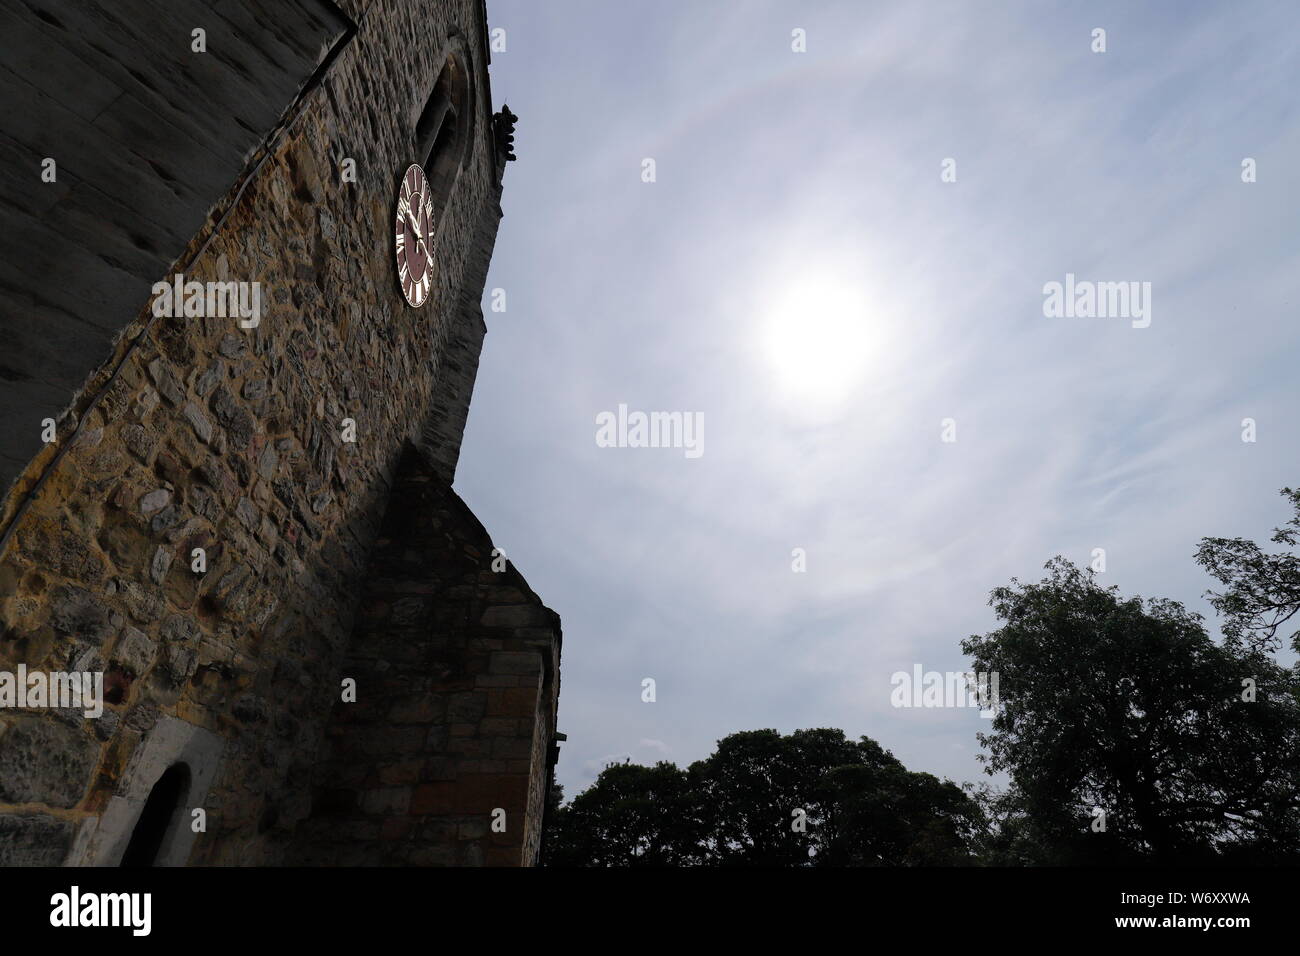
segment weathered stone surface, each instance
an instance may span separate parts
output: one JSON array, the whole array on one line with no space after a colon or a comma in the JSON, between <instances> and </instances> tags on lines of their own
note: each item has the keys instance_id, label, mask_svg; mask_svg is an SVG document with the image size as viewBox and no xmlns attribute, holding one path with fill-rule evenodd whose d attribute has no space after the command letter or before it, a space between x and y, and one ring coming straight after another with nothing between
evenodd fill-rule
<instances>
[{"instance_id":1,"label":"weathered stone surface","mask_svg":"<svg viewBox=\"0 0 1300 956\"><path fill-rule=\"evenodd\" d=\"M64 809L76 805L85 793L99 756L97 742L79 729L47 718L31 717L11 720L0 732L0 800L16 804L41 803L53 808Z\"/></svg>"},{"instance_id":2,"label":"weathered stone surface","mask_svg":"<svg viewBox=\"0 0 1300 956\"><path fill-rule=\"evenodd\" d=\"M123 516L110 516L98 536L98 544L119 569L129 568L140 563L143 555L148 554L149 540L146 534L134 523Z\"/></svg>"},{"instance_id":3,"label":"weathered stone surface","mask_svg":"<svg viewBox=\"0 0 1300 956\"><path fill-rule=\"evenodd\" d=\"M207 398L218 385L226 379L227 368L224 362L217 360L211 363L203 373L196 378L194 387L196 392L202 397Z\"/></svg>"},{"instance_id":4,"label":"weathered stone surface","mask_svg":"<svg viewBox=\"0 0 1300 956\"><path fill-rule=\"evenodd\" d=\"M420 824L385 822L375 862L408 862L416 857L442 860L447 865L486 863L492 850L505 851L515 865L535 858L540 832L535 824L546 788L549 740L554 730L555 687L541 679L558 657L558 619L543 607L514 570L478 581L490 563L491 541L453 493L431 480L429 466L408 455L402 462L377 549L373 554L352 656L344 668L366 690L355 705L338 704L329 736L336 758L323 769L322 782L341 780L360 765L369 787L357 802L307 821L308 832L340 822L375 819L394 809L387 801L393 788L413 785L405 817ZM494 807L518 807L519 829L489 836L483 823ZM346 842L337 842L332 855L314 846L312 859L340 861L351 851ZM549 626L516 627L522 622Z\"/></svg>"},{"instance_id":5,"label":"weathered stone surface","mask_svg":"<svg viewBox=\"0 0 1300 956\"><path fill-rule=\"evenodd\" d=\"M172 369L160 359L155 359L149 366L149 372L159 391L172 405L179 405L184 399L184 393Z\"/></svg>"},{"instance_id":6,"label":"weathered stone surface","mask_svg":"<svg viewBox=\"0 0 1300 956\"><path fill-rule=\"evenodd\" d=\"M255 505L247 498L240 498L236 506L236 515L247 530L253 532L259 527L261 517Z\"/></svg>"},{"instance_id":7,"label":"weathered stone surface","mask_svg":"<svg viewBox=\"0 0 1300 956\"><path fill-rule=\"evenodd\" d=\"M216 458L208 458L198 466L198 477L217 493L219 500L225 501L230 499L237 491L239 486L228 470Z\"/></svg>"},{"instance_id":8,"label":"weathered stone surface","mask_svg":"<svg viewBox=\"0 0 1300 956\"><path fill-rule=\"evenodd\" d=\"M275 474L277 469L279 458L274 446L268 444L261 454L258 459L258 472L264 479L271 480Z\"/></svg>"},{"instance_id":9,"label":"weathered stone surface","mask_svg":"<svg viewBox=\"0 0 1300 956\"><path fill-rule=\"evenodd\" d=\"M154 589L145 587L133 581L124 579L116 582L116 594L132 618L139 622L146 623L156 621L162 613L163 604Z\"/></svg>"},{"instance_id":10,"label":"weathered stone surface","mask_svg":"<svg viewBox=\"0 0 1300 956\"><path fill-rule=\"evenodd\" d=\"M484 609L537 601L515 572L503 595L479 591L491 541L450 489L485 327L479 304L500 214L501 159L493 141L481 5L475 0L431 0L379 6L343 0L357 27L299 103L269 105L285 122L265 153L247 156L249 178L199 179L154 169L143 180L194 196L220 229L148 237L160 259L195 281L259 281L264 314L256 330L222 318L152 317L142 296L131 333L103 345L103 369L79 367L58 402L73 409L59 426L62 437L83 414L88 428L71 455L33 462L28 478L52 467L44 492L19 515L11 548L20 573L4 584L4 614L21 613L26 630L14 645L32 663L71 656L107 671L110 705L98 721L50 722L76 739L43 740L43 751L75 764L34 765L0 780L40 783L71 818L101 814L131 757L167 717L216 733L224 742L221 771L208 794L211 830L197 840L191 862L243 865L294 861L473 865L493 861L495 839L509 839L514 862L533 859L548 762L544 748L523 758L528 733L549 742L557 686L529 676L536 709L488 692L523 689L517 675L490 675L490 653L524 653L506 611L483 619ZM449 47L474 79L456 135L470 132L445 175L429 302L419 311L406 305L392 276L392 175L412 160L411 127L444 68ZM103 70L104 94L135 105L141 96L166 98L177 81L137 59L147 84L78 33L42 25L43 35L71 37ZM174 112L175 142L191 144L204 125L224 136L227 110ZM465 791L439 804L474 808L463 815L413 814L415 787L439 784ZM481 832L484 800L530 808L507 837ZM277 59L301 44L314 62L325 53L318 39L271 25ZM10 727L0 737L0 763L37 760L36 750ZM353 711L332 712L345 670L360 676L360 695ZM199 84L235 99L265 92L229 69L224 84ZM110 188L127 167L107 157L89 164ZM320 787L354 795L329 814L311 794ZM558 655L558 624L543 616L535 640ZM410 549L394 546L381 521L414 534ZM357 160L359 179L344 183L338 169L344 155ZM376 618L356 614L366 594L389 611ZM211 16L234 17L248 4L230 0ZM206 549L206 571L189 566L194 547ZM465 778L494 778L506 795L475 785ZM113 11L138 36L129 4ZM343 420L356 421L357 441L342 441ZM16 814L11 795L0 794L0 816ZM390 496L399 471L414 484ZM145 142L158 157L176 146Z\"/></svg>"},{"instance_id":11,"label":"weathered stone surface","mask_svg":"<svg viewBox=\"0 0 1300 956\"><path fill-rule=\"evenodd\" d=\"M209 443L212 439L213 432L211 423L199 408L192 402L186 404L182 412L183 416L189 423L198 437L205 443Z\"/></svg>"},{"instance_id":12,"label":"weathered stone surface","mask_svg":"<svg viewBox=\"0 0 1300 956\"><path fill-rule=\"evenodd\" d=\"M139 395L133 408L133 412L136 418L141 420L146 419L159 404L159 393L152 389L146 389Z\"/></svg>"},{"instance_id":13,"label":"weathered stone surface","mask_svg":"<svg viewBox=\"0 0 1300 956\"><path fill-rule=\"evenodd\" d=\"M120 433L122 442L131 453L142 460L147 460L157 443L157 435L142 425L133 423L123 427Z\"/></svg>"},{"instance_id":14,"label":"weathered stone surface","mask_svg":"<svg viewBox=\"0 0 1300 956\"><path fill-rule=\"evenodd\" d=\"M124 628L118 640L113 653L113 659L126 669L137 675L143 674L152 663L156 652L156 646L143 632L129 625Z\"/></svg>"},{"instance_id":15,"label":"weathered stone surface","mask_svg":"<svg viewBox=\"0 0 1300 956\"><path fill-rule=\"evenodd\" d=\"M509 605L490 607L484 613L480 622L486 627L505 627L509 628L534 626L546 622L545 610L534 605Z\"/></svg>"},{"instance_id":16,"label":"weathered stone surface","mask_svg":"<svg viewBox=\"0 0 1300 956\"><path fill-rule=\"evenodd\" d=\"M93 729L97 738L102 741L112 740L120 725L120 715L114 709L106 708L100 716L93 721Z\"/></svg>"},{"instance_id":17,"label":"weathered stone surface","mask_svg":"<svg viewBox=\"0 0 1300 956\"><path fill-rule=\"evenodd\" d=\"M524 675L537 673L541 670L542 662L538 654L529 652L497 652L490 655L490 672L499 675Z\"/></svg>"},{"instance_id":18,"label":"weathered stone surface","mask_svg":"<svg viewBox=\"0 0 1300 956\"><path fill-rule=\"evenodd\" d=\"M166 489L157 489L142 497L140 501L141 514L150 515L166 507L171 502L171 492Z\"/></svg>"},{"instance_id":19,"label":"weathered stone surface","mask_svg":"<svg viewBox=\"0 0 1300 956\"><path fill-rule=\"evenodd\" d=\"M191 618L185 615L173 614L162 623L161 636L167 642L189 645L197 643L200 633L198 626Z\"/></svg>"},{"instance_id":20,"label":"weathered stone surface","mask_svg":"<svg viewBox=\"0 0 1300 956\"><path fill-rule=\"evenodd\" d=\"M248 348L243 337L235 333L226 333L222 338L218 350L221 355L230 359L239 359Z\"/></svg>"},{"instance_id":21,"label":"weathered stone surface","mask_svg":"<svg viewBox=\"0 0 1300 956\"><path fill-rule=\"evenodd\" d=\"M241 448L247 446L256 430L256 424L251 413L229 390L225 385L221 385L213 393L211 400L211 408L218 422L227 429L234 444Z\"/></svg>"},{"instance_id":22,"label":"weathered stone surface","mask_svg":"<svg viewBox=\"0 0 1300 956\"><path fill-rule=\"evenodd\" d=\"M170 646L165 649L163 656L163 667L174 683L179 684L187 680L194 674L198 664L197 652L189 648Z\"/></svg>"},{"instance_id":23,"label":"weathered stone surface","mask_svg":"<svg viewBox=\"0 0 1300 956\"><path fill-rule=\"evenodd\" d=\"M99 428L87 429L79 434L77 441L77 447L79 451L85 451L96 448L102 441L104 432L103 427Z\"/></svg>"},{"instance_id":24,"label":"weathered stone surface","mask_svg":"<svg viewBox=\"0 0 1300 956\"><path fill-rule=\"evenodd\" d=\"M84 636L100 642L113 634L114 630L111 624L111 612L107 604L84 589L73 586L64 586L57 589L51 602L50 624L57 630L64 633Z\"/></svg>"},{"instance_id":25,"label":"weathered stone surface","mask_svg":"<svg viewBox=\"0 0 1300 956\"><path fill-rule=\"evenodd\" d=\"M63 863L74 836L74 827L71 822L40 814L26 813L20 814L0 813L0 866L58 866Z\"/></svg>"},{"instance_id":26,"label":"weathered stone surface","mask_svg":"<svg viewBox=\"0 0 1300 956\"><path fill-rule=\"evenodd\" d=\"M173 559L172 553L160 545L155 551L150 563L150 578L156 584L162 584Z\"/></svg>"},{"instance_id":27,"label":"weathered stone surface","mask_svg":"<svg viewBox=\"0 0 1300 956\"><path fill-rule=\"evenodd\" d=\"M485 695L474 692L461 692L450 695L447 708L447 716L450 721L459 723L468 722L476 722L484 716L487 709L488 699Z\"/></svg>"},{"instance_id":28,"label":"weathered stone surface","mask_svg":"<svg viewBox=\"0 0 1300 956\"><path fill-rule=\"evenodd\" d=\"M150 524L150 529L155 535L166 531L174 527L180 521L180 514L175 507L170 505L152 517Z\"/></svg>"}]
</instances>

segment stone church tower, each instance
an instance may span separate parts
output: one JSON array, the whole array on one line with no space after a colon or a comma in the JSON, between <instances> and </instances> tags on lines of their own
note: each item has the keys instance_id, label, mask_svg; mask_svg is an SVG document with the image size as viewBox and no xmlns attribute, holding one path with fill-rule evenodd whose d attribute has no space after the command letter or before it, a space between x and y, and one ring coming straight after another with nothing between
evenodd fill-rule
<instances>
[{"instance_id":1,"label":"stone church tower","mask_svg":"<svg viewBox=\"0 0 1300 956\"><path fill-rule=\"evenodd\" d=\"M451 487L486 327L481 307L515 117L491 110L488 28L483 0L117 0L112 4L0 0L0 96L7 105L0 161L0 671L0 865L532 865L539 860L543 812L557 750L560 619L539 600ZM102 677L102 713L55 693L82 673L88 688Z\"/></svg>"}]
</instances>

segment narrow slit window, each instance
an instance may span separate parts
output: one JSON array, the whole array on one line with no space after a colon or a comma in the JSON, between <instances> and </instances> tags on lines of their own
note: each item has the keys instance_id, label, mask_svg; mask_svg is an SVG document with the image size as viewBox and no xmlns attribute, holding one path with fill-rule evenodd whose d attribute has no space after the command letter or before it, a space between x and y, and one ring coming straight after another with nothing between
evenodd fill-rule
<instances>
[{"instance_id":1,"label":"narrow slit window","mask_svg":"<svg viewBox=\"0 0 1300 956\"><path fill-rule=\"evenodd\" d=\"M189 768L182 762L168 768L154 785L133 830L129 843L121 861L122 867L150 867L155 865L168 838L180 822L185 799L189 793L191 778Z\"/></svg>"}]
</instances>

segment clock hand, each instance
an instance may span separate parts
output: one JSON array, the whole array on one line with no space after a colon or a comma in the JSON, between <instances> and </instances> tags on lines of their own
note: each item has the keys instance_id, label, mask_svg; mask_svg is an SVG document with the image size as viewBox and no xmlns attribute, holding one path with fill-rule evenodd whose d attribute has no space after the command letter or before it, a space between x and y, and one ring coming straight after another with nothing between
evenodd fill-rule
<instances>
[{"instance_id":1,"label":"clock hand","mask_svg":"<svg viewBox=\"0 0 1300 956\"><path fill-rule=\"evenodd\" d=\"M430 254L427 245L416 221L408 212L407 217L407 222L411 227L417 243L424 248L426 256Z\"/></svg>"}]
</instances>

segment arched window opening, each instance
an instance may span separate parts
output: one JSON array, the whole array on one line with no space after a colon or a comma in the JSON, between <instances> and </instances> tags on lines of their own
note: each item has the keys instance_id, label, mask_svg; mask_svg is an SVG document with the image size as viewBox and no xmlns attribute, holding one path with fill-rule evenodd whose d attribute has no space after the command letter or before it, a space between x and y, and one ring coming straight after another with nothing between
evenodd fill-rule
<instances>
[{"instance_id":1,"label":"arched window opening","mask_svg":"<svg viewBox=\"0 0 1300 956\"><path fill-rule=\"evenodd\" d=\"M439 74L414 126L414 157L424 168L436 221L440 223L460 172L467 158L473 133L474 117L471 75L469 69L468 51L460 37L453 37Z\"/></svg>"},{"instance_id":2,"label":"arched window opening","mask_svg":"<svg viewBox=\"0 0 1300 956\"><path fill-rule=\"evenodd\" d=\"M189 769L184 763L177 763L168 768L155 784L136 823L120 865L124 867L147 867L155 865L168 837L181 817L190 788L191 776Z\"/></svg>"},{"instance_id":3,"label":"arched window opening","mask_svg":"<svg viewBox=\"0 0 1300 956\"><path fill-rule=\"evenodd\" d=\"M417 157L423 167L430 167L434 158L446 147L455 133L457 113L447 89L445 70L428 101L416 127Z\"/></svg>"}]
</instances>

